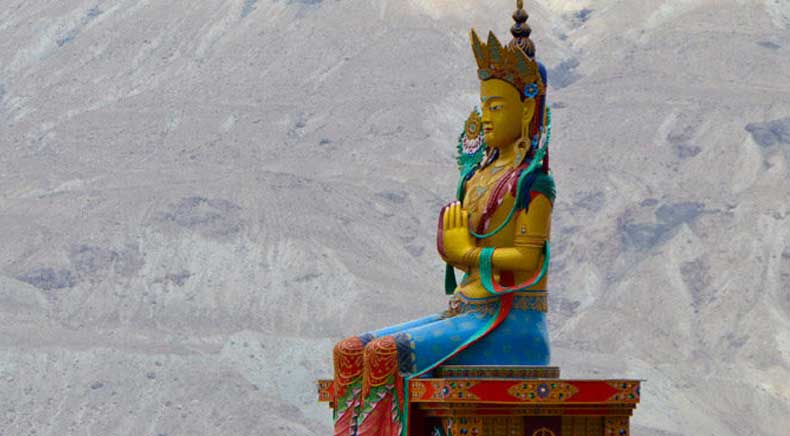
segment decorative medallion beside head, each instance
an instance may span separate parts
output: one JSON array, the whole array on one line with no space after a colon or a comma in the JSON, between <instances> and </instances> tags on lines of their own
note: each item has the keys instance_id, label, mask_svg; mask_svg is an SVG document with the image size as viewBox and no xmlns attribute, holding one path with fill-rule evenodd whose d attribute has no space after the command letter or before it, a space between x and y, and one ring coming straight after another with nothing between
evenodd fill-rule
<instances>
[{"instance_id":1,"label":"decorative medallion beside head","mask_svg":"<svg viewBox=\"0 0 790 436\"><path fill-rule=\"evenodd\" d=\"M464 126L464 132L460 135L457 150L458 153L457 160L459 170L463 174L480 164L487 152L487 146L485 142L483 130L483 122L479 111L476 107L470 114Z\"/></svg>"}]
</instances>

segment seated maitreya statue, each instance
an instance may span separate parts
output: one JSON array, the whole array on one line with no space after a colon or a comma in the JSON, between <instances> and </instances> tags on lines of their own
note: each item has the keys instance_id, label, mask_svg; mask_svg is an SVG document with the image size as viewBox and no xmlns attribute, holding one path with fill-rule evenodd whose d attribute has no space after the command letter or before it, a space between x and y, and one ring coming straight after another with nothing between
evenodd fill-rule
<instances>
[{"instance_id":1,"label":"seated maitreya statue","mask_svg":"<svg viewBox=\"0 0 790 436\"><path fill-rule=\"evenodd\" d=\"M459 142L459 165L461 173L456 200L444 207L440 213L437 241L439 254L448 265L445 287L452 294L449 311L342 340L334 348L335 436L408 436L408 383L410 379L427 375L440 365L548 365L550 354L545 314L551 213L555 194L554 183L548 167L548 143L550 136L550 113L546 106L546 69L535 60L535 51L522 1L518 0L518 8L513 17L516 23L511 29L514 39L504 47L491 32L485 44L472 29L471 44L478 66L481 112L475 109L467 121ZM453 267L466 273L460 285L456 285Z\"/></svg>"}]
</instances>

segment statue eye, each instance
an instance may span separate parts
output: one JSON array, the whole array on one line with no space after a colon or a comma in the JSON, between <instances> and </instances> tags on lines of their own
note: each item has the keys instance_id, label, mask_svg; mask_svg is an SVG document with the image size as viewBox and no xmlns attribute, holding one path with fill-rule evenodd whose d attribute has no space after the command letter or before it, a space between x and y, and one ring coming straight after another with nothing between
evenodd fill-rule
<instances>
[{"instance_id":1,"label":"statue eye","mask_svg":"<svg viewBox=\"0 0 790 436\"><path fill-rule=\"evenodd\" d=\"M490 108L491 111L496 111L501 109L502 107L502 105L500 104L495 104L497 105L492 105Z\"/></svg>"}]
</instances>

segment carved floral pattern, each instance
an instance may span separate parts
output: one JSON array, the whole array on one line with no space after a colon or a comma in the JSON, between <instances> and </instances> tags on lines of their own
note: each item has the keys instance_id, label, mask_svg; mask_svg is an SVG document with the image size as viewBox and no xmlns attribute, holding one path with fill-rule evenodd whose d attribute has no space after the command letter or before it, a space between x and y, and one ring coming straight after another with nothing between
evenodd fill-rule
<instances>
[{"instance_id":1,"label":"carved floral pattern","mask_svg":"<svg viewBox=\"0 0 790 436\"><path fill-rule=\"evenodd\" d=\"M562 382L525 382L516 384L508 389L508 394L523 401L537 402L544 401L560 402L564 401L578 393L578 389L574 386L570 384Z\"/></svg>"},{"instance_id":2,"label":"carved floral pattern","mask_svg":"<svg viewBox=\"0 0 790 436\"><path fill-rule=\"evenodd\" d=\"M609 382L608 385L620 391L610 397L608 401L621 401L630 402L639 401L640 397L640 383L635 381L619 381L615 382Z\"/></svg>"}]
</instances>

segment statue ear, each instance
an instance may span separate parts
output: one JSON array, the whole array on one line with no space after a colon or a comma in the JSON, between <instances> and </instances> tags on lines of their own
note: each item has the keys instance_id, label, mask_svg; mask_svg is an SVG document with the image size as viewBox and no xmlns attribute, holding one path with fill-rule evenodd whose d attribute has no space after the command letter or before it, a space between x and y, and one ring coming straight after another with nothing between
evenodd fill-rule
<instances>
[{"instance_id":1,"label":"statue ear","mask_svg":"<svg viewBox=\"0 0 790 436\"><path fill-rule=\"evenodd\" d=\"M528 123L531 121L534 115L536 106L536 100L532 98L526 98L523 103L523 110L522 119Z\"/></svg>"},{"instance_id":2,"label":"statue ear","mask_svg":"<svg viewBox=\"0 0 790 436\"><path fill-rule=\"evenodd\" d=\"M532 98L528 98L523 101L522 122L522 133L521 137L529 142L530 138L529 131L532 120L535 113L536 105L536 100Z\"/></svg>"}]
</instances>

